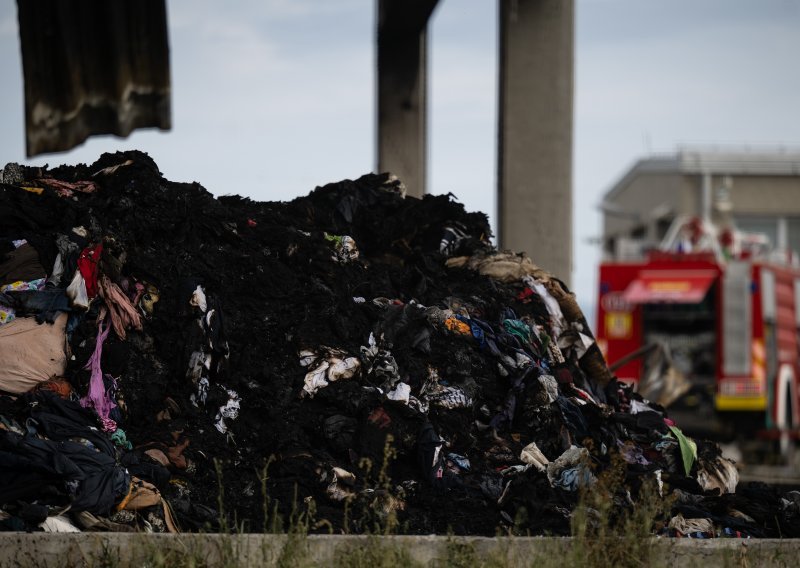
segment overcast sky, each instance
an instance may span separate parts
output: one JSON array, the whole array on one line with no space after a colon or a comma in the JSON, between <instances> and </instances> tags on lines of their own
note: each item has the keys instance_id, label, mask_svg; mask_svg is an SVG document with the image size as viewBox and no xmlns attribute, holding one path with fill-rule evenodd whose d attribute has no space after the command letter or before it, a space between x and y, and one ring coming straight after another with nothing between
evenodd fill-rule
<instances>
[{"instance_id":1,"label":"overcast sky","mask_svg":"<svg viewBox=\"0 0 800 568\"><path fill-rule=\"evenodd\" d=\"M261 200L288 200L327 182L356 177L375 168L374 0L175 0L168 2L173 88L173 131L137 131L127 139L96 137L71 152L25 160L23 92L15 1L0 0L0 160L34 164L91 163L104 152L136 148L150 153L169 180L199 182L215 195L237 193ZM680 144L760 145L800 146L800 0L577 0L574 158L575 248L574 288L585 311L593 314L599 248L587 242L600 234L600 217L596 207L606 189L637 159L652 152L672 152ZM496 0L442 0L432 19L430 31L430 123L429 190L435 193L453 192L469 209L485 211L494 219L497 39Z\"/></svg>"}]
</instances>

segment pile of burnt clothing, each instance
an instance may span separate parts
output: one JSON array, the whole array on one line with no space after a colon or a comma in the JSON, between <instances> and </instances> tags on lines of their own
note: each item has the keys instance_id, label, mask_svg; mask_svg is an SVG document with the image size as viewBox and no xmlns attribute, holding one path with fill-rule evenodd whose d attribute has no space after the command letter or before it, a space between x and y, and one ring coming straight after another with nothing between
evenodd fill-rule
<instances>
[{"instance_id":1,"label":"pile of burnt clothing","mask_svg":"<svg viewBox=\"0 0 800 568\"><path fill-rule=\"evenodd\" d=\"M644 486L672 502L659 530L667 534L711 533L762 536L798 534L797 500L761 486L737 490L738 472L714 444L688 438L661 408L619 384L610 373L571 291L524 255L494 249L486 216L468 212L449 195L405 198L401 184L384 174L324 186L290 202L262 203L235 196L213 197L199 185L168 182L146 154L103 155L95 164L44 170L7 165L0 186L0 274L4 323L0 327L0 415L0 459L15 464L0 499L6 525L46 526L40 516L65 518L82 530L76 515L92 514L96 530L208 530L224 519L217 506L251 531L274 525L274 517L305 510L337 531L368 531L391 522L410 533L494 534L499 527L511 532L566 534L582 494L604 486L607 471L620 472L620 483L608 494L620 511L634 507ZM43 408L72 422L56 433L37 417ZM48 452L70 466L42 466ZM151 500L133 498L146 487Z\"/></svg>"}]
</instances>

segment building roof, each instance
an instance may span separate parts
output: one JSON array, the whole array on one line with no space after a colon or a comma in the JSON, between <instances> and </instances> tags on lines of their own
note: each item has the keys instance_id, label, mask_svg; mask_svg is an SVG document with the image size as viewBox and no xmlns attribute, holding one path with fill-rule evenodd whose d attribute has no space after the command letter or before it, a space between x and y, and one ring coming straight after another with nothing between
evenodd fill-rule
<instances>
[{"instance_id":1,"label":"building roof","mask_svg":"<svg viewBox=\"0 0 800 568\"><path fill-rule=\"evenodd\" d=\"M708 173L718 175L800 176L800 149L782 149L769 150L751 149L681 148L674 154L658 155L640 159L606 192L603 201L609 200L641 174L679 174L696 175Z\"/></svg>"}]
</instances>

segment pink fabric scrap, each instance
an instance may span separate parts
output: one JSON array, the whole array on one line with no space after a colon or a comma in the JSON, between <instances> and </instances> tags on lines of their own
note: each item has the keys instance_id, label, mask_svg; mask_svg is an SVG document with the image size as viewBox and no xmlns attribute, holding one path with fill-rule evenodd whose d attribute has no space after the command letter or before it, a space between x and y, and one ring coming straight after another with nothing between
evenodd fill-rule
<instances>
[{"instance_id":1,"label":"pink fabric scrap","mask_svg":"<svg viewBox=\"0 0 800 568\"><path fill-rule=\"evenodd\" d=\"M131 299L131 303L135 306L138 305L139 301L144 294L145 290L145 286L137 281L135 287L135 293Z\"/></svg>"},{"instance_id":2,"label":"pink fabric scrap","mask_svg":"<svg viewBox=\"0 0 800 568\"><path fill-rule=\"evenodd\" d=\"M92 371L91 372L88 394L80 400L80 404L86 408L93 408L99 417L104 429L110 428L112 424L115 431L116 425L113 420L109 420L109 415L112 409L117 406L109 396L105 388L101 366L102 346L108 335L111 327L107 324L103 326L103 319L98 326L98 331L95 349L93 353L84 368Z\"/></svg>"},{"instance_id":3,"label":"pink fabric scrap","mask_svg":"<svg viewBox=\"0 0 800 568\"><path fill-rule=\"evenodd\" d=\"M97 191L97 184L92 181L79 181L72 183L59 180L52 178L40 178L35 180L35 182L55 190L60 197L72 197L76 191L82 193L93 193Z\"/></svg>"},{"instance_id":4,"label":"pink fabric scrap","mask_svg":"<svg viewBox=\"0 0 800 568\"><path fill-rule=\"evenodd\" d=\"M99 295L104 299L109 311L113 328L120 339L126 339L126 329L131 327L137 330L142 330L141 316L134 306L118 285L112 282L107 276L104 275L99 278Z\"/></svg>"}]
</instances>

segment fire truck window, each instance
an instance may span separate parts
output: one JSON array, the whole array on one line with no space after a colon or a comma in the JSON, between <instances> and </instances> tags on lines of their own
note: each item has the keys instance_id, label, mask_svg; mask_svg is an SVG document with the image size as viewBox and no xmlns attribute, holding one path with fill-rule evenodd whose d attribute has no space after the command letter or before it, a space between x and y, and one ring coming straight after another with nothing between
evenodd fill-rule
<instances>
[{"instance_id":1,"label":"fire truck window","mask_svg":"<svg viewBox=\"0 0 800 568\"><path fill-rule=\"evenodd\" d=\"M636 239L643 239L646 234L646 226L638 226L633 228L630 233L630 237Z\"/></svg>"},{"instance_id":2,"label":"fire truck window","mask_svg":"<svg viewBox=\"0 0 800 568\"><path fill-rule=\"evenodd\" d=\"M773 217L745 216L736 216L735 221L736 227L741 231L748 233L752 233L763 234L767 236L772 247L777 246L778 228L777 218Z\"/></svg>"},{"instance_id":3,"label":"fire truck window","mask_svg":"<svg viewBox=\"0 0 800 568\"><path fill-rule=\"evenodd\" d=\"M606 240L606 246L605 250L607 254L613 256L615 252L617 238L615 237L611 237Z\"/></svg>"},{"instance_id":4,"label":"fire truck window","mask_svg":"<svg viewBox=\"0 0 800 568\"><path fill-rule=\"evenodd\" d=\"M796 254L800 257L800 217L791 217L787 219L788 235L788 247Z\"/></svg>"},{"instance_id":5,"label":"fire truck window","mask_svg":"<svg viewBox=\"0 0 800 568\"><path fill-rule=\"evenodd\" d=\"M768 378L775 377L777 372L778 353L777 342L777 322L776 313L777 309L775 288L776 286L774 273L765 269L761 271L762 310L764 327L764 334L766 354L766 375Z\"/></svg>"},{"instance_id":6,"label":"fire truck window","mask_svg":"<svg viewBox=\"0 0 800 568\"><path fill-rule=\"evenodd\" d=\"M664 238L673 223L674 219L670 217L668 218L662 218L657 219L656 226L657 238L660 242Z\"/></svg>"},{"instance_id":7,"label":"fire truck window","mask_svg":"<svg viewBox=\"0 0 800 568\"><path fill-rule=\"evenodd\" d=\"M645 343L656 342L664 343L669 347L675 367L686 375L693 383L713 388L716 366L715 357L716 351L715 284L709 291L702 302L694 304L664 303L643 305L643 330Z\"/></svg>"}]
</instances>

